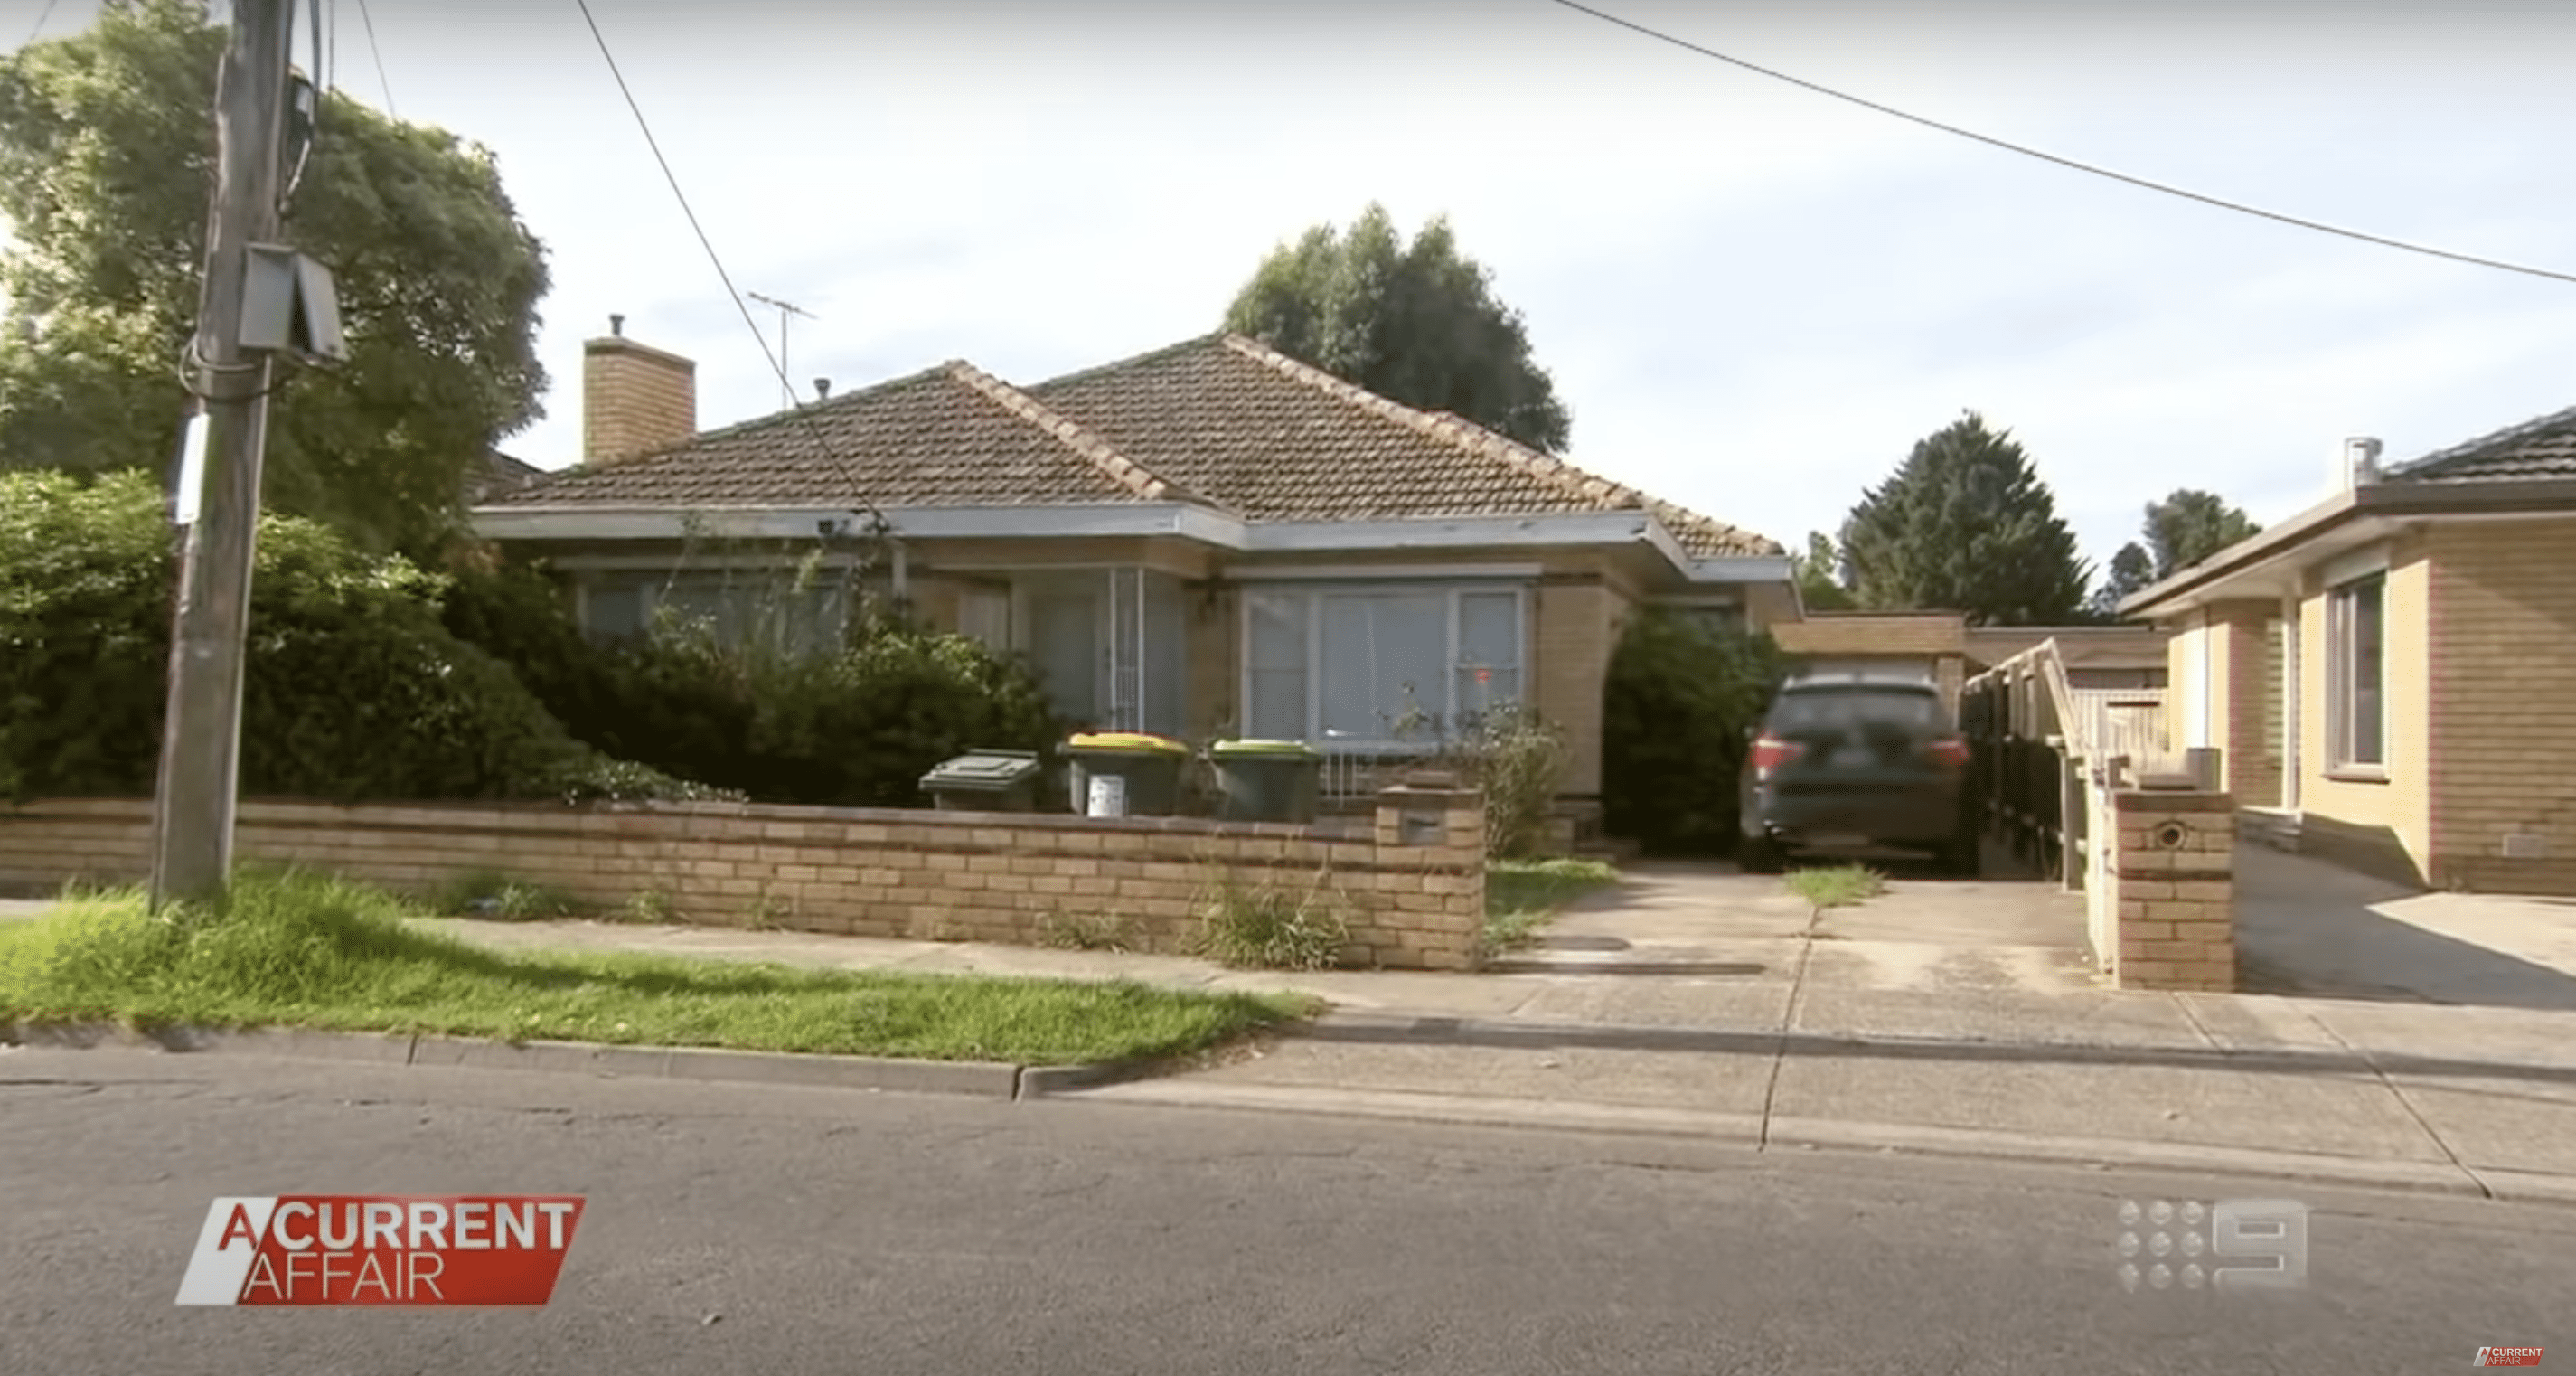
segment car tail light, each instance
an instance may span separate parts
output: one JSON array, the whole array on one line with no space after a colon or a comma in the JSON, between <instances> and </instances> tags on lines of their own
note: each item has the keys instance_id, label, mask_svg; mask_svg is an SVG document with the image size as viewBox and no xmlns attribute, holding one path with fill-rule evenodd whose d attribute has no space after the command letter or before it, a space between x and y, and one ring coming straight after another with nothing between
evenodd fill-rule
<instances>
[{"instance_id":1,"label":"car tail light","mask_svg":"<svg viewBox=\"0 0 2576 1376\"><path fill-rule=\"evenodd\" d=\"M1931 742L1926 748L1926 755L1935 763L1948 767L1964 767L1970 759L1970 748L1967 741L1960 737L1945 737Z\"/></svg>"},{"instance_id":2,"label":"car tail light","mask_svg":"<svg viewBox=\"0 0 2576 1376\"><path fill-rule=\"evenodd\" d=\"M1767 776L1784 764L1802 755L1806 749L1803 745L1765 734L1753 742L1752 757L1758 775Z\"/></svg>"}]
</instances>

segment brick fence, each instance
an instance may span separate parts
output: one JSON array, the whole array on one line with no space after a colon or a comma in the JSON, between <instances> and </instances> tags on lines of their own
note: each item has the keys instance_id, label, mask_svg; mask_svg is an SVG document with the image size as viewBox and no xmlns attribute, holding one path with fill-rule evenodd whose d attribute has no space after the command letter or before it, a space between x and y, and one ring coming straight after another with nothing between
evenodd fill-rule
<instances>
[{"instance_id":1,"label":"brick fence","mask_svg":"<svg viewBox=\"0 0 2576 1376\"><path fill-rule=\"evenodd\" d=\"M1483 804L1474 791L1399 786L1380 793L1373 823L1350 829L1201 821L721 804L532 805L336 805L249 801L239 809L236 849L242 859L299 864L417 893L464 876L496 876L552 887L605 910L649 900L681 921L899 938L1041 944L1057 922L1120 920L1129 948L1169 953L1186 947L1215 888L1223 880L1320 898L1342 913L1351 931L1345 964L1424 969L1471 969L1479 962L1484 899ZM69 882L136 882L149 875L149 802L122 800L42 800L0 809L0 890L52 892Z\"/></svg>"},{"instance_id":2,"label":"brick fence","mask_svg":"<svg viewBox=\"0 0 2576 1376\"><path fill-rule=\"evenodd\" d=\"M2237 824L2233 802L2229 794L2123 789L2110 794L2114 824L2105 842L2114 938L2109 950L2111 973L2120 988L2229 992L2236 988L2233 863Z\"/></svg>"}]
</instances>

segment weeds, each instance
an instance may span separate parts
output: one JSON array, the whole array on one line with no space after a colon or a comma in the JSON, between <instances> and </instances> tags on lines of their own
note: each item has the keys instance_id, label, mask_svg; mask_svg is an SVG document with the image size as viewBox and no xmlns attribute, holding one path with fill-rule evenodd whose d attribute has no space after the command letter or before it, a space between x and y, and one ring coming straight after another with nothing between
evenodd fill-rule
<instances>
[{"instance_id":1,"label":"weeds","mask_svg":"<svg viewBox=\"0 0 2576 1376\"><path fill-rule=\"evenodd\" d=\"M504 921L539 921L571 918L584 915L587 906L568 892L551 886L520 880L498 871L485 870L461 875L439 886L430 897L432 907L443 916L465 916Z\"/></svg>"},{"instance_id":2,"label":"weeds","mask_svg":"<svg viewBox=\"0 0 2576 1376\"><path fill-rule=\"evenodd\" d=\"M1885 877L1877 871L1858 863L1832 867L1800 869L1792 872L1784 880L1785 887L1819 912L1829 908L1852 906L1885 893Z\"/></svg>"},{"instance_id":3,"label":"weeds","mask_svg":"<svg viewBox=\"0 0 2576 1376\"><path fill-rule=\"evenodd\" d=\"M1069 914L1059 906L1052 909L1039 920L1037 934L1041 944L1058 949L1117 952L1135 950L1135 936L1132 923L1124 917L1112 914L1090 915Z\"/></svg>"},{"instance_id":4,"label":"weeds","mask_svg":"<svg viewBox=\"0 0 2576 1376\"><path fill-rule=\"evenodd\" d=\"M1349 922L1341 901L1319 881L1300 893L1270 879L1248 886L1230 873L1215 883L1202 908L1201 922L1192 942L1195 952L1229 967L1300 970L1328 969L1339 965L1350 938Z\"/></svg>"}]
</instances>

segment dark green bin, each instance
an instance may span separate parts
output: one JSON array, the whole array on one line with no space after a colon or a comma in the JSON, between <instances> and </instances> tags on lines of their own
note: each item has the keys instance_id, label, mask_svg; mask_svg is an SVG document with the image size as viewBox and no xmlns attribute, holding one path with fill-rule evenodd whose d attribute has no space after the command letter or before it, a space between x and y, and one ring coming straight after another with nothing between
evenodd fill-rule
<instances>
[{"instance_id":1,"label":"dark green bin","mask_svg":"<svg viewBox=\"0 0 2576 1376\"><path fill-rule=\"evenodd\" d=\"M1169 817L1176 812L1183 768L1189 757L1188 747L1178 741L1142 733L1117 732L1075 735L1062 751L1070 766L1072 808L1077 815L1100 816ZM1111 794L1117 795L1114 811L1093 806L1096 800L1108 806ZM1094 789L1094 780L1116 781L1114 788Z\"/></svg>"},{"instance_id":2,"label":"dark green bin","mask_svg":"<svg viewBox=\"0 0 2576 1376\"><path fill-rule=\"evenodd\" d=\"M1308 824L1316 817L1322 755L1300 741L1242 740L1217 743L1209 749L1220 792L1219 816L1224 820Z\"/></svg>"},{"instance_id":3,"label":"dark green bin","mask_svg":"<svg viewBox=\"0 0 2576 1376\"><path fill-rule=\"evenodd\" d=\"M1035 810L1037 783L1042 769L1036 752L988 750L971 752L943 762L922 778L920 787L931 796L938 811L1027 812Z\"/></svg>"}]
</instances>

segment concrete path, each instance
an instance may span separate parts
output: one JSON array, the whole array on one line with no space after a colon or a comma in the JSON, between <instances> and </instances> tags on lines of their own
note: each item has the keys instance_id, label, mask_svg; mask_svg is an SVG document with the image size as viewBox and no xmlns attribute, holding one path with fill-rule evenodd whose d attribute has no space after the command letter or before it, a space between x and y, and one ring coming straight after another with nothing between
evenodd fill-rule
<instances>
[{"instance_id":1,"label":"concrete path","mask_svg":"<svg viewBox=\"0 0 2576 1376\"><path fill-rule=\"evenodd\" d=\"M2576 899L2433 892L2398 886L2309 857L2249 846L2237 852L2239 952L2249 988L2322 997L2576 1011Z\"/></svg>"}]
</instances>

